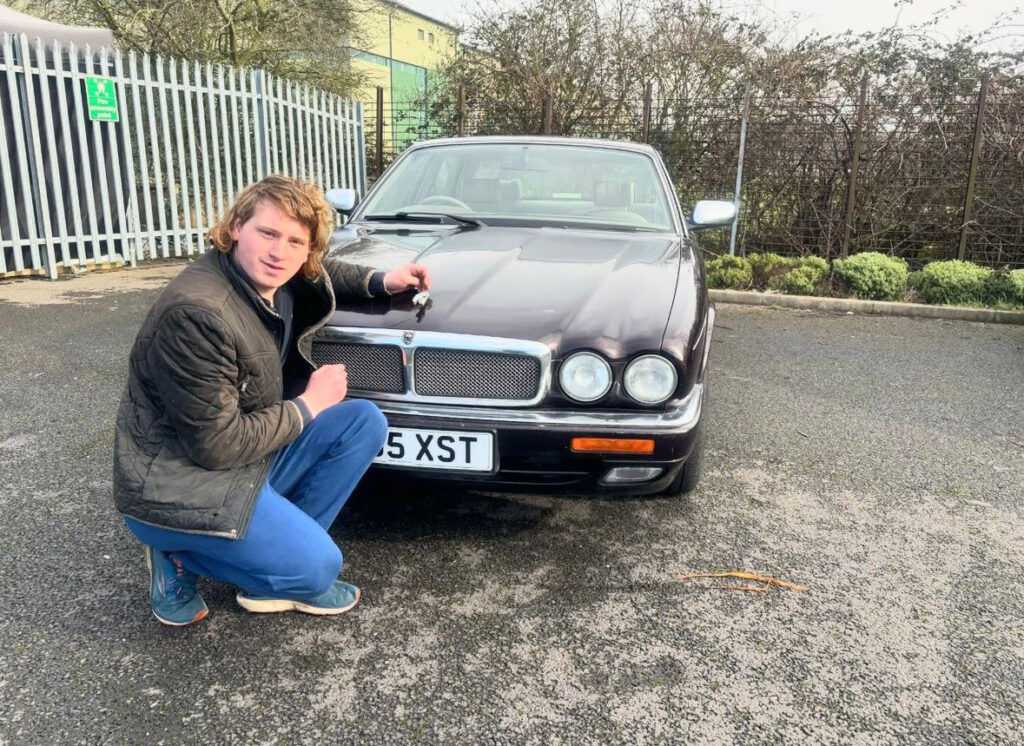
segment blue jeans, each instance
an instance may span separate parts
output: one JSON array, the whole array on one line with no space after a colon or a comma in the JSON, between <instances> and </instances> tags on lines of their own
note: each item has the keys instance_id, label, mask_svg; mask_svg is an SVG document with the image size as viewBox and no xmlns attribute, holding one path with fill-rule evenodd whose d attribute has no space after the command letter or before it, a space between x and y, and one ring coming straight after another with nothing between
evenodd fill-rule
<instances>
[{"instance_id":1,"label":"blue jeans","mask_svg":"<svg viewBox=\"0 0 1024 746\"><path fill-rule=\"evenodd\" d=\"M179 558L186 568L207 578L228 582L251 594L292 599L307 599L328 589L338 577L343 561L341 552L327 531L383 444L387 430L387 421L375 404L361 400L344 401L320 413L295 440L276 454L267 479L257 498L246 535L238 540L182 532L147 525L126 517L125 524L142 543Z\"/></svg>"}]
</instances>

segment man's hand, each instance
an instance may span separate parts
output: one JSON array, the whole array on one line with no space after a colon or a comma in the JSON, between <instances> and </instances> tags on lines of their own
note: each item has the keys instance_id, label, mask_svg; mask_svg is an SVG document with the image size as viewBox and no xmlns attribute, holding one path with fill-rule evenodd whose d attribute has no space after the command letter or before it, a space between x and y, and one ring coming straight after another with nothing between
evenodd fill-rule
<instances>
[{"instance_id":1,"label":"man's hand","mask_svg":"<svg viewBox=\"0 0 1024 746\"><path fill-rule=\"evenodd\" d=\"M309 409L311 414L314 418L322 411L342 401L347 393L347 372L344 364L331 364L322 366L313 372L304 392L300 397Z\"/></svg>"},{"instance_id":2,"label":"man's hand","mask_svg":"<svg viewBox=\"0 0 1024 746\"><path fill-rule=\"evenodd\" d=\"M400 266L386 273L383 279L385 290L392 295L400 293L413 289L421 291L430 289L431 283L428 269L423 265L408 263Z\"/></svg>"}]
</instances>

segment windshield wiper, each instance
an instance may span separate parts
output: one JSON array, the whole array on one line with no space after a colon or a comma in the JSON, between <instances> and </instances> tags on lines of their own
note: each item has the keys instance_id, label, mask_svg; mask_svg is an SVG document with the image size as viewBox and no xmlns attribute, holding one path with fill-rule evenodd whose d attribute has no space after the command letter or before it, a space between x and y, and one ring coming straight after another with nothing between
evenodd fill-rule
<instances>
[{"instance_id":1,"label":"windshield wiper","mask_svg":"<svg viewBox=\"0 0 1024 746\"><path fill-rule=\"evenodd\" d=\"M412 212L401 211L391 214L380 214L363 216L365 220L378 221L405 221L416 222L434 220L441 222L446 218L463 225L478 227L486 226L483 222L477 219L448 213L432 212Z\"/></svg>"}]
</instances>

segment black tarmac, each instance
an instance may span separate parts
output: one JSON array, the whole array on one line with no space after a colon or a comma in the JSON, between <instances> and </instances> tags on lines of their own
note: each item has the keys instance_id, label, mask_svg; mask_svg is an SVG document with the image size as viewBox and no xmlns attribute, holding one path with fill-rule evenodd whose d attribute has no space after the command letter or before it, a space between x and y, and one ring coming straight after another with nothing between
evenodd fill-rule
<instances>
[{"instance_id":1,"label":"black tarmac","mask_svg":"<svg viewBox=\"0 0 1024 746\"><path fill-rule=\"evenodd\" d=\"M149 614L143 555L113 510L110 492L113 421L133 336L159 289L178 268L160 267L59 282L0 283L0 744L242 744L925 743L1020 744L1024 726L1024 327L721 306L710 363L709 441L704 482L690 499L594 499L471 493L453 489L363 490L348 504L332 532L347 557L343 577L362 586L362 602L341 618L245 614L222 583L201 585L211 616L193 628L167 629ZM761 573L804 585L807 590L736 591L731 580L678 580L685 573L733 570Z\"/></svg>"}]
</instances>

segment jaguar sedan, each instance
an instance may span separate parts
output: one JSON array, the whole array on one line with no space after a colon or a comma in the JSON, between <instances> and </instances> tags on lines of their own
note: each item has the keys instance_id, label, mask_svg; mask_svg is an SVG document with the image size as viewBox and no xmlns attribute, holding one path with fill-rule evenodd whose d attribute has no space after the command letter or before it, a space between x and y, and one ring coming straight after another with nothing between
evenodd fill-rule
<instances>
[{"instance_id":1,"label":"jaguar sedan","mask_svg":"<svg viewBox=\"0 0 1024 746\"><path fill-rule=\"evenodd\" d=\"M692 234L698 229L731 224L736 210L731 202L702 201L685 217L660 157L648 145L564 138L482 137L426 141L405 150L359 204L352 190L330 190L328 200L350 219L332 238L331 254L347 261L385 268L412 260L429 267L433 283L428 298L409 294L340 305L332 321L318 333L312 350L317 364L346 364L351 396L374 400L386 414L391 429L374 467L506 490L575 493L681 494L694 490L700 476L704 437L705 375L715 316L708 302L700 254Z\"/></svg>"}]
</instances>

